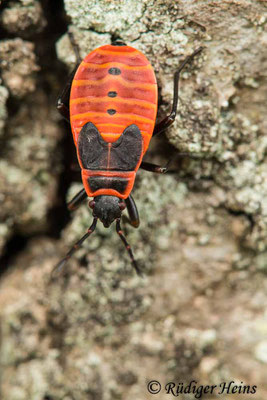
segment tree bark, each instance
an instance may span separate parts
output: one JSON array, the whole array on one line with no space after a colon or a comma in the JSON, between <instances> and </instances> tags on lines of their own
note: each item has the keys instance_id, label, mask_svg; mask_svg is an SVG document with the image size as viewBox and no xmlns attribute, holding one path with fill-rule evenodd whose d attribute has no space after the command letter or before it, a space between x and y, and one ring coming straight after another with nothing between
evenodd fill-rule
<instances>
[{"instance_id":1,"label":"tree bark","mask_svg":"<svg viewBox=\"0 0 267 400\"><path fill-rule=\"evenodd\" d=\"M0 3L1 40L0 45L0 135L1 145L0 178L1 204L0 211L1 279L0 283L1 363L0 396L3 400L96 400L149 398L148 382L154 380L161 382L160 399L165 399L168 382L188 384L195 379L198 385L217 385L209 398L215 399L225 383L234 381L242 394L256 386L254 399L263 399L267 396L266 375L267 351L266 333L267 203L266 127L267 59L266 1L238 0L202 1L190 0L164 1L158 0L128 1L88 0L42 1L21 0ZM141 225L137 231L125 224L123 229L144 272L145 278L137 277L113 226L109 229L99 226L57 279L50 278L55 264L86 231L93 219L86 203L69 216L65 204L82 186L72 167L75 157L70 128L57 114L55 107L56 99L75 63L75 55L66 30L71 31L82 55L117 38L143 52L154 66L160 90L159 120L170 111L173 87L173 74L183 60L201 45L205 48L181 74L178 115L172 127L151 142L145 161L163 165L172 156L171 173L162 176L139 170L133 193L139 210Z\"/></svg>"}]
</instances>

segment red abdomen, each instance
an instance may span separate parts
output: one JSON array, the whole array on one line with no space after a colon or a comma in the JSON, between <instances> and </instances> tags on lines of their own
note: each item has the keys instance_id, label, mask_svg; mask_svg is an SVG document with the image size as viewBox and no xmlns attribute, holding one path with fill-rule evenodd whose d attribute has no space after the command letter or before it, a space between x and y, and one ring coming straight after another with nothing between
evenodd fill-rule
<instances>
[{"instance_id":1,"label":"red abdomen","mask_svg":"<svg viewBox=\"0 0 267 400\"><path fill-rule=\"evenodd\" d=\"M74 77L70 99L70 116L73 135L76 144L81 127L87 122L91 122L96 125L104 140L111 142L116 141L125 128L131 124L136 124L141 131L144 141L144 152L146 151L154 128L157 110L157 84L153 69L146 57L140 52L130 46L117 46L107 45L96 49L87 55L79 67Z\"/></svg>"},{"instance_id":2,"label":"red abdomen","mask_svg":"<svg viewBox=\"0 0 267 400\"><path fill-rule=\"evenodd\" d=\"M127 127L133 124L137 125L141 133L143 141L141 160L148 147L154 128L157 111L157 84L153 69L146 57L139 51L129 46L119 46L107 45L96 49L87 55L78 68L73 80L70 98L70 119L74 141L76 145L82 127L89 122L95 125L104 141L111 143L117 141ZM87 194L91 196L97 195L88 189ZM117 166L112 166L113 171ZM135 170L140 166L139 162ZM104 194L109 194L106 190Z\"/></svg>"}]
</instances>

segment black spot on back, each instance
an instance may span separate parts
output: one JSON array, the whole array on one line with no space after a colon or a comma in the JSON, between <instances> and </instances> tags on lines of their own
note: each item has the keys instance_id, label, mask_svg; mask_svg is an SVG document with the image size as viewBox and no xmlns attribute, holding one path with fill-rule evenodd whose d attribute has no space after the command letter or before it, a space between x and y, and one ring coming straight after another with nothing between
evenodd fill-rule
<instances>
[{"instance_id":1,"label":"black spot on back","mask_svg":"<svg viewBox=\"0 0 267 400\"><path fill-rule=\"evenodd\" d=\"M109 69L108 72L109 74L114 75L119 75L121 74L121 70L119 68L113 67Z\"/></svg>"},{"instance_id":2,"label":"black spot on back","mask_svg":"<svg viewBox=\"0 0 267 400\"><path fill-rule=\"evenodd\" d=\"M116 110L114 109L108 109L107 112L109 115L114 115L116 112Z\"/></svg>"},{"instance_id":3,"label":"black spot on back","mask_svg":"<svg viewBox=\"0 0 267 400\"><path fill-rule=\"evenodd\" d=\"M109 92L108 93L108 97L116 97L117 96L117 92L115 91L111 91Z\"/></svg>"}]
</instances>

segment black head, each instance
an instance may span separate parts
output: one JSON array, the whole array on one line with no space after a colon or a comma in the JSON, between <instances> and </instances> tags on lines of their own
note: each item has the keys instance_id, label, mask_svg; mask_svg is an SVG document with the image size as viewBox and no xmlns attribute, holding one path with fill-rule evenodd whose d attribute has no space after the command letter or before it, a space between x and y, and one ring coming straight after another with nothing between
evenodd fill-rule
<instances>
[{"instance_id":1,"label":"black head","mask_svg":"<svg viewBox=\"0 0 267 400\"><path fill-rule=\"evenodd\" d=\"M94 198L91 202L90 200L89 205L93 210L93 216L99 218L100 220L106 228L109 227L114 220L121 218L122 211L126 206L122 199L115 196L100 195Z\"/></svg>"},{"instance_id":2,"label":"black head","mask_svg":"<svg viewBox=\"0 0 267 400\"><path fill-rule=\"evenodd\" d=\"M93 213L94 219L90 227L82 238L78 240L65 256L55 267L52 273L53 275L62 269L68 260L72 257L73 253L77 251L81 246L84 241L93 233L96 227L98 218L103 223L105 227L109 227L112 222L116 219L116 230L124 245L131 259L133 266L138 274L141 275L141 271L138 266L130 246L127 241L124 235L120 225L120 221L122 210L124 210L126 206L125 202L121 199L115 196L100 195L102 196L97 196L89 202L89 206L93 209Z\"/></svg>"}]
</instances>

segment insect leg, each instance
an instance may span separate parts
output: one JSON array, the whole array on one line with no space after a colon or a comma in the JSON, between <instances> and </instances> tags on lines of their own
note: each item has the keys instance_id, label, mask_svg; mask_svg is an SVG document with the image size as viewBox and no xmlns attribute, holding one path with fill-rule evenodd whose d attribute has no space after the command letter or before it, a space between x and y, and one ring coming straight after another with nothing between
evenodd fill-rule
<instances>
[{"instance_id":1,"label":"insect leg","mask_svg":"<svg viewBox=\"0 0 267 400\"><path fill-rule=\"evenodd\" d=\"M173 158L171 158L164 167L159 166L152 163L146 162L142 162L140 166L140 168L145 170L148 171L156 173L166 173L168 170L169 164L171 163L172 159Z\"/></svg>"},{"instance_id":2,"label":"insect leg","mask_svg":"<svg viewBox=\"0 0 267 400\"><path fill-rule=\"evenodd\" d=\"M177 110L178 103L179 83L179 79L181 71L182 71L186 64L190 62L194 57L196 55L201 52L203 48L201 47L200 47L184 60L177 70L174 75L174 83L173 98L173 102L172 106L171 113L155 126L154 130L153 135L154 136L163 131L171 125L175 121Z\"/></svg>"},{"instance_id":3,"label":"insect leg","mask_svg":"<svg viewBox=\"0 0 267 400\"><path fill-rule=\"evenodd\" d=\"M125 201L129 217L128 219L126 216L126 221L131 225L136 228L138 228L140 223L138 211L134 200L132 196L130 195Z\"/></svg>"},{"instance_id":4,"label":"insect leg","mask_svg":"<svg viewBox=\"0 0 267 400\"><path fill-rule=\"evenodd\" d=\"M87 195L85 189L83 189L77 193L67 205L68 209L71 211L72 211L78 208L83 201L87 198Z\"/></svg>"},{"instance_id":5,"label":"insect leg","mask_svg":"<svg viewBox=\"0 0 267 400\"><path fill-rule=\"evenodd\" d=\"M132 251L131 248L122 232L120 224L120 219L117 219L116 222L116 230L122 241L123 242L126 249L127 250L132 262L133 266L135 269L138 275L142 276L141 270L140 269L135 259Z\"/></svg>"},{"instance_id":6,"label":"insect leg","mask_svg":"<svg viewBox=\"0 0 267 400\"><path fill-rule=\"evenodd\" d=\"M61 94L58 98L57 103L57 108L60 114L69 122L70 117L69 114L69 104L70 92L73 79L79 64L77 64L75 68L72 72L68 78L67 82Z\"/></svg>"},{"instance_id":7,"label":"insect leg","mask_svg":"<svg viewBox=\"0 0 267 400\"><path fill-rule=\"evenodd\" d=\"M54 268L52 272L52 276L53 276L57 273L63 268L66 263L78 249L80 249L81 246L84 241L92 234L95 229L97 222L97 218L95 217L92 224L85 235L74 244L74 245L69 251L66 255Z\"/></svg>"},{"instance_id":8,"label":"insect leg","mask_svg":"<svg viewBox=\"0 0 267 400\"><path fill-rule=\"evenodd\" d=\"M82 60L80 53L79 48L74 38L74 36L72 32L68 31L68 33L69 39L71 44L76 57L76 63L79 64L83 61Z\"/></svg>"},{"instance_id":9,"label":"insect leg","mask_svg":"<svg viewBox=\"0 0 267 400\"><path fill-rule=\"evenodd\" d=\"M81 56L80 55L79 48L76 43L73 35L72 32L68 32L68 36L72 47L76 57L76 65L69 77L65 87L62 93L59 97L57 103L57 108L61 115L69 122L69 100L71 87L73 79L77 69L80 64L82 60Z\"/></svg>"}]
</instances>

